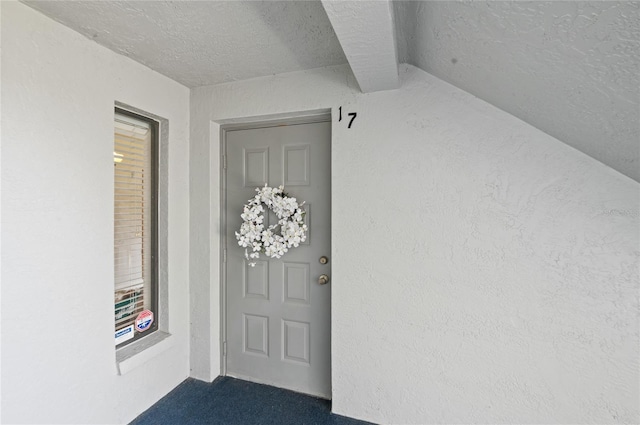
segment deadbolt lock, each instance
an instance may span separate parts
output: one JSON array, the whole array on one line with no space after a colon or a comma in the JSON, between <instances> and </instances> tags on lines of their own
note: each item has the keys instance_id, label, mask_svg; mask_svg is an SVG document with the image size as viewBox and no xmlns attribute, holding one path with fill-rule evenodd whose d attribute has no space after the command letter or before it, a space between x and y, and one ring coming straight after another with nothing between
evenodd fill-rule
<instances>
[{"instance_id":1,"label":"deadbolt lock","mask_svg":"<svg viewBox=\"0 0 640 425\"><path fill-rule=\"evenodd\" d=\"M321 258L320 256L319 262L322 264L327 264L328 262L328 258L326 256L322 256Z\"/></svg>"},{"instance_id":2,"label":"deadbolt lock","mask_svg":"<svg viewBox=\"0 0 640 425\"><path fill-rule=\"evenodd\" d=\"M328 283L329 279L329 278L326 274L322 274L318 279L318 283L321 285Z\"/></svg>"}]
</instances>

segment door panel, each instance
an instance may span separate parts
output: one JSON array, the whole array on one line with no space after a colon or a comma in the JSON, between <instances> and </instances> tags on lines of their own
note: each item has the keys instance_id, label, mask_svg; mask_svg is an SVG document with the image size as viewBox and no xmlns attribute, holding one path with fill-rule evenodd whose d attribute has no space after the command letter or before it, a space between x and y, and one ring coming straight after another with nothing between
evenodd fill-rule
<instances>
[{"instance_id":1,"label":"door panel","mask_svg":"<svg viewBox=\"0 0 640 425\"><path fill-rule=\"evenodd\" d=\"M226 327L227 342L226 369L228 375L328 398L331 394L330 367L330 307L331 283L320 285L318 279L320 275L331 275L331 262L322 265L319 260L322 256L330 257L330 122L311 123L227 131L226 138L227 172L226 203L227 230L226 297L227 308ZM273 187L283 184L287 194L305 202L306 222L309 228L306 242L292 249L280 259L260 258L252 268L244 257L244 248L238 246L234 232L240 228L243 205L256 193L254 189L266 183ZM272 212L266 219L267 224L275 222L276 218Z\"/></svg>"}]
</instances>

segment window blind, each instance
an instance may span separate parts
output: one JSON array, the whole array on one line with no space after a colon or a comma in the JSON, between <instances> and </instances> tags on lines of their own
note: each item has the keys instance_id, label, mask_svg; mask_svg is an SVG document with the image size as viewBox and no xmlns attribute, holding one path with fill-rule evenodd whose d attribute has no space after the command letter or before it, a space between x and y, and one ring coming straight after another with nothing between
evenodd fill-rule
<instances>
[{"instance_id":1,"label":"window blind","mask_svg":"<svg viewBox=\"0 0 640 425\"><path fill-rule=\"evenodd\" d=\"M124 115L116 114L114 129L114 225L115 325L116 331L133 323L138 313L150 307L150 288L152 276L152 257L151 252L153 167L151 151L151 129L149 124Z\"/></svg>"}]
</instances>

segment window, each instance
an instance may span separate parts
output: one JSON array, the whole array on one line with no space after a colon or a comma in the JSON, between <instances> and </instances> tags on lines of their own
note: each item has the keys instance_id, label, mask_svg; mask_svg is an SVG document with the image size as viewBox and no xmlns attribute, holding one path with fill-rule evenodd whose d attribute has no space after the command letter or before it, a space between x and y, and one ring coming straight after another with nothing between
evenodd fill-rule
<instances>
[{"instance_id":1,"label":"window","mask_svg":"<svg viewBox=\"0 0 640 425\"><path fill-rule=\"evenodd\" d=\"M158 293L158 244L157 240L158 192L158 121L116 107L114 123L114 150L113 154L114 168L114 275L115 343L118 348L151 333L157 329Z\"/></svg>"}]
</instances>

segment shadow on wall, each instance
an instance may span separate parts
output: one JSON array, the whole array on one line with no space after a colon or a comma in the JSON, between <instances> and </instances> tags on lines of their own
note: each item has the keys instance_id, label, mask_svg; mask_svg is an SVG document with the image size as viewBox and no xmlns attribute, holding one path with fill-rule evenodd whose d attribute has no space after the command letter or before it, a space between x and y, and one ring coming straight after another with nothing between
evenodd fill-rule
<instances>
[{"instance_id":1,"label":"shadow on wall","mask_svg":"<svg viewBox=\"0 0 640 425\"><path fill-rule=\"evenodd\" d=\"M432 2L394 1L399 60L416 66L504 110L639 182L640 180L640 53L640 5L636 2L498 2L489 1L467 2Z\"/></svg>"}]
</instances>

